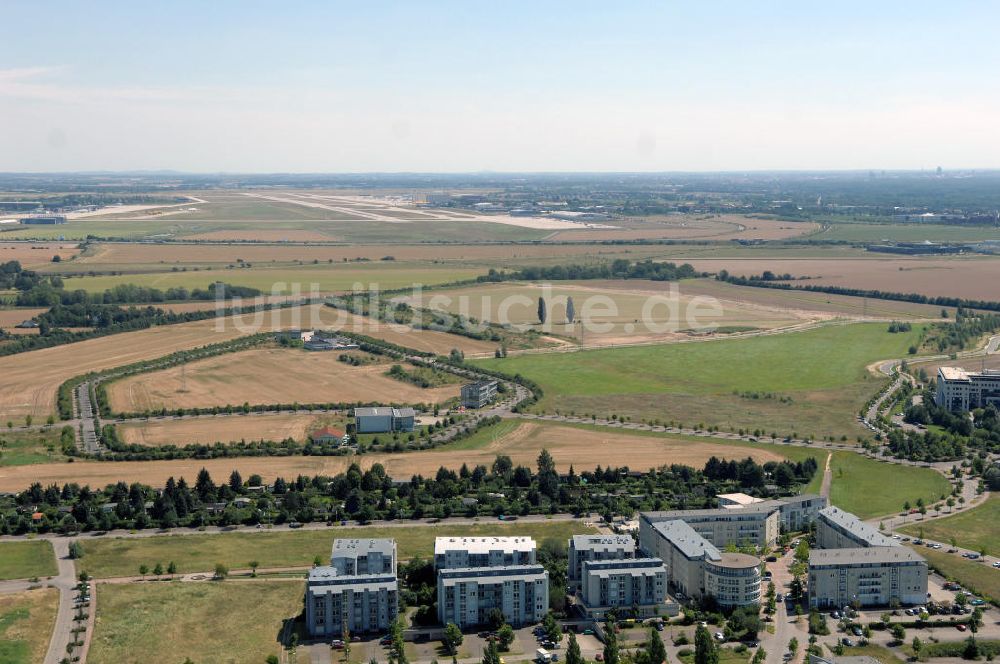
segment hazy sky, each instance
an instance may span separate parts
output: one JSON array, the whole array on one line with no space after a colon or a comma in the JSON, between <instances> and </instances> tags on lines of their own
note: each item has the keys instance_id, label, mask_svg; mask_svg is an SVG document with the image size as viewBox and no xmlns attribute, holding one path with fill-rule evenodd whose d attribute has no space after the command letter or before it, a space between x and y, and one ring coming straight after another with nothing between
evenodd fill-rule
<instances>
[{"instance_id":1,"label":"hazy sky","mask_svg":"<svg viewBox=\"0 0 1000 664\"><path fill-rule=\"evenodd\" d=\"M996 47L1000 2L789 1L533 2L220 2L77 2L0 0L0 171L152 169L315 172L402 171L600 171L1000 167L1000 50Z\"/></svg>"}]
</instances>

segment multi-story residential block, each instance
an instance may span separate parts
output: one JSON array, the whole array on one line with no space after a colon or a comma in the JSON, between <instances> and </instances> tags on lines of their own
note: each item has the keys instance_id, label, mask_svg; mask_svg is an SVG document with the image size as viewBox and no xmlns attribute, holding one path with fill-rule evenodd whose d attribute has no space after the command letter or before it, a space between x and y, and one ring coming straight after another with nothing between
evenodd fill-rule
<instances>
[{"instance_id":1,"label":"multi-story residential block","mask_svg":"<svg viewBox=\"0 0 1000 664\"><path fill-rule=\"evenodd\" d=\"M680 519L650 523L643 518L640 522L640 547L648 555L655 556L664 561L667 569L670 587L680 594L696 599L711 595L721 606L740 606L760 602L760 561L757 557L738 553L722 552L691 525Z\"/></svg>"},{"instance_id":2,"label":"multi-story residential block","mask_svg":"<svg viewBox=\"0 0 1000 664\"><path fill-rule=\"evenodd\" d=\"M993 404L1000 407L1000 371L988 369L981 372L971 372L957 367L940 367L938 371L935 401L938 405L952 411L967 411Z\"/></svg>"},{"instance_id":3,"label":"multi-story residential block","mask_svg":"<svg viewBox=\"0 0 1000 664\"><path fill-rule=\"evenodd\" d=\"M839 508L830 506L820 511L817 521L816 540L816 547L823 549L841 549L862 547L893 546L897 544L895 540L882 534L874 527L860 520L854 515Z\"/></svg>"},{"instance_id":4,"label":"multi-story residential block","mask_svg":"<svg viewBox=\"0 0 1000 664\"><path fill-rule=\"evenodd\" d=\"M463 628L486 623L491 609L501 609L507 622L516 627L540 620L548 610L548 573L536 560L536 543L531 537L440 537L435 540L435 567L437 571L438 617L442 623L452 622Z\"/></svg>"},{"instance_id":5,"label":"multi-story residential block","mask_svg":"<svg viewBox=\"0 0 1000 664\"><path fill-rule=\"evenodd\" d=\"M310 634L317 637L340 636L345 630L353 634L386 631L398 616L398 582L396 576L396 549L394 540L351 539L335 541L330 566L314 567L308 574L305 603L306 623Z\"/></svg>"},{"instance_id":6,"label":"multi-story residential block","mask_svg":"<svg viewBox=\"0 0 1000 664\"><path fill-rule=\"evenodd\" d=\"M579 597L583 609L590 618L600 619L611 609L628 612L637 612L636 618L658 615L675 615L678 610L677 604L669 599L667 592L668 576L664 562L658 558L622 558L620 559L590 560L583 563L581 590Z\"/></svg>"},{"instance_id":7,"label":"multi-story residential block","mask_svg":"<svg viewBox=\"0 0 1000 664\"><path fill-rule=\"evenodd\" d=\"M584 562L593 561L629 559L635 558L636 545L632 537L628 535L576 535L569 539L568 569L567 578L577 589L581 588Z\"/></svg>"},{"instance_id":8,"label":"multi-story residential block","mask_svg":"<svg viewBox=\"0 0 1000 664\"><path fill-rule=\"evenodd\" d=\"M453 623L463 629L487 623L491 610L499 609L508 623L516 627L540 621L548 610L549 599L548 588L548 574L542 565L535 564L465 568L444 568L437 571L438 620L443 624Z\"/></svg>"},{"instance_id":9,"label":"multi-story residential block","mask_svg":"<svg viewBox=\"0 0 1000 664\"><path fill-rule=\"evenodd\" d=\"M331 559L331 564L340 575L369 574L396 574L396 544L394 539L338 539L334 541Z\"/></svg>"},{"instance_id":10,"label":"multi-story residential block","mask_svg":"<svg viewBox=\"0 0 1000 664\"><path fill-rule=\"evenodd\" d=\"M887 606L895 604L908 605L921 604L926 601L928 568L926 561L910 548L896 545L814 550L810 552L808 589L810 606L814 608L852 606Z\"/></svg>"},{"instance_id":11,"label":"multi-story residential block","mask_svg":"<svg viewBox=\"0 0 1000 664\"><path fill-rule=\"evenodd\" d=\"M435 540L434 563L436 569L490 567L536 564L536 543L531 537L439 537Z\"/></svg>"},{"instance_id":12,"label":"multi-story residential block","mask_svg":"<svg viewBox=\"0 0 1000 664\"><path fill-rule=\"evenodd\" d=\"M738 509L717 508L713 509L679 510L642 513L640 519L640 545L644 529L648 531L654 523L667 521L682 520L704 538L719 548L732 544L741 546L747 544L765 548L775 546L780 529L779 509L764 503L757 503Z\"/></svg>"}]
</instances>

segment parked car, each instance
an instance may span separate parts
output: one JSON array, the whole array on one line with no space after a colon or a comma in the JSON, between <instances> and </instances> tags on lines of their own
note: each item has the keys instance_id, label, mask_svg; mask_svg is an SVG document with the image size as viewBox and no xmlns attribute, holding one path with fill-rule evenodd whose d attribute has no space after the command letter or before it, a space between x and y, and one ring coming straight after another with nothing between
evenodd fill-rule
<instances>
[{"instance_id":1,"label":"parked car","mask_svg":"<svg viewBox=\"0 0 1000 664\"><path fill-rule=\"evenodd\" d=\"M958 624L956 627L958 631L964 632L967 630L967 626L964 624Z\"/></svg>"},{"instance_id":2,"label":"parked car","mask_svg":"<svg viewBox=\"0 0 1000 664\"><path fill-rule=\"evenodd\" d=\"M725 637L723 633L721 632L716 632L714 636L719 642L723 642L725 641Z\"/></svg>"},{"instance_id":3,"label":"parked car","mask_svg":"<svg viewBox=\"0 0 1000 664\"><path fill-rule=\"evenodd\" d=\"M847 647L853 647L854 644L852 640L846 637L845 637L841 639L842 646L843 645Z\"/></svg>"},{"instance_id":4,"label":"parked car","mask_svg":"<svg viewBox=\"0 0 1000 664\"><path fill-rule=\"evenodd\" d=\"M852 628L852 632L856 637L860 637L863 635L863 631L861 627L856 625Z\"/></svg>"}]
</instances>

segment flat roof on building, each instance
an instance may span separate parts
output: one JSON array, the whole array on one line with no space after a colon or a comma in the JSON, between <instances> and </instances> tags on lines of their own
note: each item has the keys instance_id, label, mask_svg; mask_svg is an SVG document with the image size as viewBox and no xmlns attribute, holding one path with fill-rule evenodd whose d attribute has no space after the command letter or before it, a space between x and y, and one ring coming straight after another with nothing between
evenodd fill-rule
<instances>
[{"instance_id":1,"label":"flat roof on building","mask_svg":"<svg viewBox=\"0 0 1000 664\"><path fill-rule=\"evenodd\" d=\"M809 566L857 564L861 564L898 563L907 562L912 563L925 562L924 558L908 547L904 546L876 546L872 547L832 549L818 549L810 551Z\"/></svg>"},{"instance_id":2,"label":"flat roof on building","mask_svg":"<svg viewBox=\"0 0 1000 664\"><path fill-rule=\"evenodd\" d=\"M449 551L462 550L474 554L486 554L491 551L500 550L507 552L529 552L535 550L536 545L534 539L530 537L436 537L435 542L435 555L442 555Z\"/></svg>"},{"instance_id":3,"label":"flat roof on building","mask_svg":"<svg viewBox=\"0 0 1000 664\"><path fill-rule=\"evenodd\" d=\"M395 550L395 540L387 538L380 539L368 538L346 539L341 538L334 540L333 549L334 556L353 557L364 555L370 552L378 552L388 556L392 555Z\"/></svg>"},{"instance_id":4,"label":"flat roof on building","mask_svg":"<svg viewBox=\"0 0 1000 664\"><path fill-rule=\"evenodd\" d=\"M573 535L572 540L574 549L578 550L588 550L623 547L628 550L635 550L635 543L633 537L626 535L584 535Z\"/></svg>"}]
</instances>

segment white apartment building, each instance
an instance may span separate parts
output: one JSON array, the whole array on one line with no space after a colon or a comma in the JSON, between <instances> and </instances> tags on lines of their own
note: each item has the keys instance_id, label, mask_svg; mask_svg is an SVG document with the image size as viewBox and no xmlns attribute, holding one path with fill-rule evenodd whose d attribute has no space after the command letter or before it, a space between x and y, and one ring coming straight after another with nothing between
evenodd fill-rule
<instances>
[{"instance_id":1,"label":"white apartment building","mask_svg":"<svg viewBox=\"0 0 1000 664\"><path fill-rule=\"evenodd\" d=\"M447 568L437 570L438 619L442 624L453 623L463 629L484 624L488 621L490 612L494 609L501 610L506 621L515 628L540 621L548 611L549 598L548 589L548 574L542 565L535 564L506 566L467 568Z\"/></svg>"},{"instance_id":2,"label":"white apartment building","mask_svg":"<svg viewBox=\"0 0 1000 664\"><path fill-rule=\"evenodd\" d=\"M438 537L435 539L434 564L436 569L490 567L510 566L534 564L536 560L536 543L531 537Z\"/></svg>"},{"instance_id":3,"label":"white apartment building","mask_svg":"<svg viewBox=\"0 0 1000 664\"><path fill-rule=\"evenodd\" d=\"M669 586L680 595L696 599L711 595L721 606L732 607L760 603L760 559L754 556L720 551L716 546L685 521L679 519L649 523L643 514L640 523L640 548L648 555L658 557L666 564Z\"/></svg>"},{"instance_id":4,"label":"white apartment building","mask_svg":"<svg viewBox=\"0 0 1000 664\"><path fill-rule=\"evenodd\" d=\"M636 545L632 537L628 535L574 535L569 541L568 579L577 589L581 589L583 576L583 567L586 562L592 561L630 559L635 558Z\"/></svg>"},{"instance_id":5,"label":"white apartment building","mask_svg":"<svg viewBox=\"0 0 1000 664\"><path fill-rule=\"evenodd\" d=\"M667 521L682 520L704 538L719 548L731 544L740 545L749 544L765 548L774 547L780 532L780 514L776 507L767 503L757 503L738 509L717 508L713 509L677 510L658 512L648 512L640 514L640 545L643 545L643 529L648 531L654 523Z\"/></svg>"},{"instance_id":6,"label":"white apartment building","mask_svg":"<svg viewBox=\"0 0 1000 664\"><path fill-rule=\"evenodd\" d=\"M351 634L386 631L398 617L398 582L396 576L396 547L393 539L351 539L335 541L330 566L314 567L308 574L305 603L306 621L310 634L317 637L340 636L346 628Z\"/></svg>"},{"instance_id":7,"label":"white apartment building","mask_svg":"<svg viewBox=\"0 0 1000 664\"><path fill-rule=\"evenodd\" d=\"M591 560L583 562L581 589L579 599L586 614L593 619L601 619L612 608L628 612L638 609L638 614L631 617L642 618L658 615L677 615L678 605L670 600L667 593L668 575L664 562L658 558L623 558L621 559Z\"/></svg>"},{"instance_id":8,"label":"white apartment building","mask_svg":"<svg viewBox=\"0 0 1000 664\"><path fill-rule=\"evenodd\" d=\"M809 567L809 603L812 608L839 607L851 605L863 606L916 605L926 602L928 567L926 561L910 548L898 545L814 550L810 552Z\"/></svg>"},{"instance_id":9,"label":"white apartment building","mask_svg":"<svg viewBox=\"0 0 1000 664\"><path fill-rule=\"evenodd\" d=\"M437 571L438 617L443 624L451 622L462 628L483 624L487 621L489 612L494 608L502 610L507 622L516 627L541 620L548 609L548 572L536 562L536 543L531 537L438 537L435 541L434 563Z\"/></svg>"},{"instance_id":10,"label":"white apartment building","mask_svg":"<svg viewBox=\"0 0 1000 664\"><path fill-rule=\"evenodd\" d=\"M880 533L878 529L860 520L854 515L839 508L831 506L820 511L817 521L816 538L816 547L822 549L840 549L896 546L896 541Z\"/></svg>"},{"instance_id":11,"label":"white apartment building","mask_svg":"<svg viewBox=\"0 0 1000 664\"><path fill-rule=\"evenodd\" d=\"M952 411L967 411L993 404L1000 407L1000 370L985 370L981 372L972 372L956 367L942 367L938 370L935 400L938 405Z\"/></svg>"}]
</instances>

